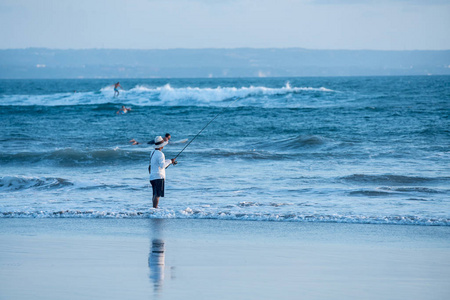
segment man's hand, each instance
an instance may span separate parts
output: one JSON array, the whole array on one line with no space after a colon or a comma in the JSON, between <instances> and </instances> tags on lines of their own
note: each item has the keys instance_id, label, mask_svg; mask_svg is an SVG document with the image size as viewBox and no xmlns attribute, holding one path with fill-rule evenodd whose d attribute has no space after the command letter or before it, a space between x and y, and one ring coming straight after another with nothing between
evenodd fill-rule
<instances>
[{"instance_id":1,"label":"man's hand","mask_svg":"<svg viewBox=\"0 0 450 300\"><path fill-rule=\"evenodd\" d=\"M171 159L173 165L176 165L177 163L176 159L174 158L175 159Z\"/></svg>"}]
</instances>

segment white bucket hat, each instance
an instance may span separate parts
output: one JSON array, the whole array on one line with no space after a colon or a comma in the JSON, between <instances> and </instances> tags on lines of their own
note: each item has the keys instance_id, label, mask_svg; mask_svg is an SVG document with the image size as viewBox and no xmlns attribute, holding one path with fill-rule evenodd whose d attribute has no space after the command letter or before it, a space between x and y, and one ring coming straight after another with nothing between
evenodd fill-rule
<instances>
[{"instance_id":1,"label":"white bucket hat","mask_svg":"<svg viewBox=\"0 0 450 300\"><path fill-rule=\"evenodd\" d=\"M164 139L160 136L156 136L154 142L155 140L155 149L158 149L167 145L168 143L168 141L164 141Z\"/></svg>"}]
</instances>

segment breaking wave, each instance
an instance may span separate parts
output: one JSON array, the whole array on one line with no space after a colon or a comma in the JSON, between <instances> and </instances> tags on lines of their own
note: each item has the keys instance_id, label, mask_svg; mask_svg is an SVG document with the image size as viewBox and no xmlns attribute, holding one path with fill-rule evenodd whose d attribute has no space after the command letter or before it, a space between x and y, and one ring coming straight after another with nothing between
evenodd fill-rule
<instances>
[{"instance_id":1,"label":"breaking wave","mask_svg":"<svg viewBox=\"0 0 450 300\"><path fill-rule=\"evenodd\" d=\"M143 85L137 85L132 89L120 91L120 97L116 98L113 97L113 88L109 86L103 88L99 91L83 92L60 93L45 95L6 95L0 98L0 105L7 106L13 105L16 106L54 106L95 105L111 103L146 106L188 106L197 105L201 106L208 105L224 105L225 102L239 98L256 98L274 96L282 96L292 94L333 92L333 90L322 87L317 88L311 87L291 87L288 82L286 85L280 88L273 88L261 86L237 87L221 87L211 88L189 87L176 88L168 84L158 87L151 87ZM245 104L257 105L261 104L257 102L251 101Z\"/></svg>"}]
</instances>

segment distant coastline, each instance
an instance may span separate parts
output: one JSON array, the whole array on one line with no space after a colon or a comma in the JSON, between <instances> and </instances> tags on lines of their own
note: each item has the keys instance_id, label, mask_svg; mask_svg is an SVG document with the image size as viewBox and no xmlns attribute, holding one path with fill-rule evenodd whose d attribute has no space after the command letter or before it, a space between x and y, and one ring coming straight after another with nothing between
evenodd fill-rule
<instances>
[{"instance_id":1,"label":"distant coastline","mask_svg":"<svg viewBox=\"0 0 450 300\"><path fill-rule=\"evenodd\" d=\"M313 50L298 48L270 48L265 49L247 48L225 49L183 49L149 50L93 49L69 50L39 48L29 48L25 49L12 49L0 50L0 79L34 79L81 78L198 78L281 77L324 76L394 76L417 75L450 75L450 50L381 51L377 50Z\"/></svg>"}]
</instances>

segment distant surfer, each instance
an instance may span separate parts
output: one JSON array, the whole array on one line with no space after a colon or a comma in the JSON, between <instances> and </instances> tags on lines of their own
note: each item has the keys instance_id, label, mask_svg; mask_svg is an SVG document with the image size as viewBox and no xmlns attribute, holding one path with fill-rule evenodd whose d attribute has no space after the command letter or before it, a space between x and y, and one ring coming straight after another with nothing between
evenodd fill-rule
<instances>
[{"instance_id":1,"label":"distant surfer","mask_svg":"<svg viewBox=\"0 0 450 300\"><path fill-rule=\"evenodd\" d=\"M118 82L114 84L114 97L118 97L119 95L119 88L123 89L119 82Z\"/></svg>"},{"instance_id":2,"label":"distant surfer","mask_svg":"<svg viewBox=\"0 0 450 300\"><path fill-rule=\"evenodd\" d=\"M126 108L125 106L121 106L123 107L115 113L118 114L124 114L128 112L129 111L131 111L131 108Z\"/></svg>"},{"instance_id":3,"label":"distant surfer","mask_svg":"<svg viewBox=\"0 0 450 300\"><path fill-rule=\"evenodd\" d=\"M155 150L151 153L150 160L149 170L150 174L150 182L152 186L152 190L153 194L152 198L153 208L158 208L159 201L160 197L164 197L165 169L171 164L177 164L175 159L165 159L165 155L162 151L163 147L167 145L169 141L165 141L161 136L157 136L154 141L155 146Z\"/></svg>"},{"instance_id":4,"label":"distant surfer","mask_svg":"<svg viewBox=\"0 0 450 300\"><path fill-rule=\"evenodd\" d=\"M163 139L165 140L163 141L169 142L171 138L171 135L168 133L166 133ZM129 141L133 145L138 145L142 143L140 143L134 139L133 139ZM148 144L155 144L155 141L153 140L148 142L146 143Z\"/></svg>"}]
</instances>

